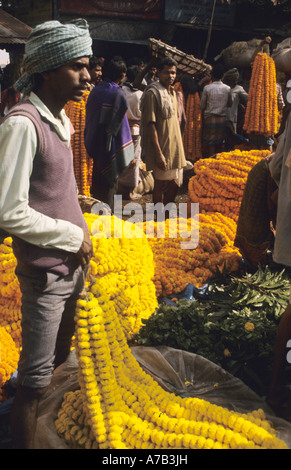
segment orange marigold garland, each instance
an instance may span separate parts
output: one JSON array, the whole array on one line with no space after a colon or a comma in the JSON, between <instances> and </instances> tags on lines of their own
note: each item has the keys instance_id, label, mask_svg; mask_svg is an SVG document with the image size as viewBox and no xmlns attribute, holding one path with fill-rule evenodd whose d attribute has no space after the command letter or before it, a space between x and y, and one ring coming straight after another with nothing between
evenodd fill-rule
<instances>
[{"instance_id":1,"label":"orange marigold garland","mask_svg":"<svg viewBox=\"0 0 291 470\"><path fill-rule=\"evenodd\" d=\"M236 229L235 222L222 214L200 212L199 217L199 241L197 247L192 249L183 247L182 242L189 242L192 238L184 238L184 234L189 233L195 229L195 219L179 219L178 228L176 219L168 219L165 223L165 237L157 237L160 223L163 227L165 222L153 222L153 232L156 236L147 240L153 252L155 268L153 281L155 285L157 296L167 296L180 293L186 288L187 284L193 284L200 288L219 270L226 269L227 272L233 272L238 269L241 258L238 250L233 245ZM145 222L146 228L150 232L149 221Z\"/></svg>"},{"instance_id":2,"label":"orange marigold garland","mask_svg":"<svg viewBox=\"0 0 291 470\"><path fill-rule=\"evenodd\" d=\"M277 133L278 131L278 109L276 83L276 72L274 60L265 53L258 53L254 61L250 85L248 102L246 110L244 126L243 128L248 134L252 133L269 137Z\"/></svg>"},{"instance_id":3,"label":"orange marigold garland","mask_svg":"<svg viewBox=\"0 0 291 470\"><path fill-rule=\"evenodd\" d=\"M235 150L231 152L223 152L217 155L213 158L201 159L194 164L194 176L189 180L188 187L188 193L191 202L199 203L200 210L208 212L219 212L237 222L238 218L239 210L248 174L252 167L262 159L271 153L267 150L257 150L245 151Z\"/></svg>"},{"instance_id":4,"label":"orange marigold garland","mask_svg":"<svg viewBox=\"0 0 291 470\"><path fill-rule=\"evenodd\" d=\"M174 89L182 94L183 98L183 103L185 111L186 119L186 123L183 135L183 142L185 154L186 158L192 161L198 160L202 155L202 113L200 107L200 97L198 92L189 94L185 103L185 97L184 93L183 88L180 82L174 84Z\"/></svg>"},{"instance_id":5,"label":"orange marigold garland","mask_svg":"<svg viewBox=\"0 0 291 470\"><path fill-rule=\"evenodd\" d=\"M75 131L71 139L71 143L73 155L74 171L77 185L80 194L90 197L90 189L91 185L93 161L87 154L84 142L84 136L86 112L86 102L90 91L84 93L83 99L79 102L75 102L71 101L66 104L64 108L68 117L70 118Z\"/></svg>"},{"instance_id":6,"label":"orange marigold garland","mask_svg":"<svg viewBox=\"0 0 291 470\"><path fill-rule=\"evenodd\" d=\"M186 158L192 161L198 160L202 155L202 115L200 107L200 99L199 94L197 91L196 93L188 95L186 107L186 123L185 130L183 136L183 141Z\"/></svg>"}]
</instances>

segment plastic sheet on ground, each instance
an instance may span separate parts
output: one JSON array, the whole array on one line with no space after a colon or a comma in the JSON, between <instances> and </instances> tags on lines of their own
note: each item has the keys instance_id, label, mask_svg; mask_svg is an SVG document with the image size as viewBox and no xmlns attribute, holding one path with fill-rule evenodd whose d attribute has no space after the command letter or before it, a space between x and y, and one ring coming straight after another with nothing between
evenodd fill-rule
<instances>
[{"instance_id":1,"label":"plastic sheet on ground","mask_svg":"<svg viewBox=\"0 0 291 470\"><path fill-rule=\"evenodd\" d=\"M144 370L148 373L166 390L177 394L183 397L190 396L202 398L210 402L238 412L250 412L259 408L263 409L267 417L272 423L280 438L291 448L291 423L275 416L263 400L241 381L210 361L198 355L184 351L162 346L157 348L137 346L131 349L134 356ZM78 381L78 364L74 350L66 362L56 370L51 390L46 394L41 403L38 417L35 448L40 449L69 449L65 442L57 435L54 424L65 393L79 388Z\"/></svg>"}]
</instances>

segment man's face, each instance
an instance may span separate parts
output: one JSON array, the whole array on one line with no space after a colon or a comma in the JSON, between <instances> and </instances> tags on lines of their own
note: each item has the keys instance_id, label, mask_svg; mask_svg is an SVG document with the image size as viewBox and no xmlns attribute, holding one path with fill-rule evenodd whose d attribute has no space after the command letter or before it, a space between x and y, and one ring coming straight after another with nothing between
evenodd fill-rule
<instances>
[{"instance_id":1,"label":"man's face","mask_svg":"<svg viewBox=\"0 0 291 470\"><path fill-rule=\"evenodd\" d=\"M96 84L94 85L98 84L101 80L102 74L102 67L99 65L98 65L90 69L91 83Z\"/></svg>"},{"instance_id":2,"label":"man's face","mask_svg":"<svg viewBox=\"0 0 291 470\"><path fill-rule=\"evenodd\" d=\"M172 85L173 85L176 77L176 66L169 66L165 65L162 70L159 70L157 74L158 77L161 84L166 88L167 88Z\"/></svg>"},{"instance_id":3,"label":"man's face","mask_svg":"<svg viewBox=\"0 0 291 470\"><path fill-rule=\"evenodd\" d=\"M83 57L74 60L62 66L55 70L43 74L48 77L50 89L57 101L66 103L68 101L81 101L83 95L87 88L91 78L88 70L89 62L89 57Z\"/></svg>"}]
</instances>

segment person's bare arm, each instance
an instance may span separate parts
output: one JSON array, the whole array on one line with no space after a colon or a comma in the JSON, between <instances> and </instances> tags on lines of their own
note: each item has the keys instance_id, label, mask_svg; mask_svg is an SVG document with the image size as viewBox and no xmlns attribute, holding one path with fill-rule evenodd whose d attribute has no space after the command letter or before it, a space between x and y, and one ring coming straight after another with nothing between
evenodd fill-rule
<instances>
[{"instance_id":1,"label":"person's bare arm","mask_svg":"<svg viewBox=\"0 0 291 470\"><path fill-rule=\"evenodd\" d=\"M265 44L270 44L272 42L272 38L269 36L268 36L264 38L255 50L252 57L250 62L252 66L256 56L258 53L262 52L263 48Z\"/></svg>"}]
</instances>

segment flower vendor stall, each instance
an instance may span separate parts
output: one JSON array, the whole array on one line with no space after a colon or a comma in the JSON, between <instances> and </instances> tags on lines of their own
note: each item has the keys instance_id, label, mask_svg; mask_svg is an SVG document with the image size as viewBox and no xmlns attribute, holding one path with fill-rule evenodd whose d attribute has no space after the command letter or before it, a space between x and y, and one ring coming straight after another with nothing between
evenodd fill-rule
<instances>
[{"instance_id":1,"label":"flower vendor stall","mask_svg":"<svg viewBox=\"0 0 291 470\"><path fill-rule=\"evenodd\" d=\"M135 449L254 448L288 448L290 432L287 423L275 417L260 398L240 381L210 361L203 357L165 347L161 349L133 346L129 342L140 329L142 322L152 317L158 306L154 277L154 253L143 230L113 216L99 216L92 214L85 214L94 245L94 256L91 261L85 290L78 303L76 314L76 332L71 357L56 373L55 382L50 393L45 396L40 408L36 445L40 448ZM209 243L218 254L228 239L216 228L216 237L208 241L201 238L202 245ZM242 386L241 404L235 403L234 394ZM183 373L176 364L181 364L181 358L192 367L184 366ZM172 386L167 377L168 373L177 377ZM198 380L203 369L207 386ZM130 239L128 231L133 229L136 236Z\"/></svg>"}]
</instances>

